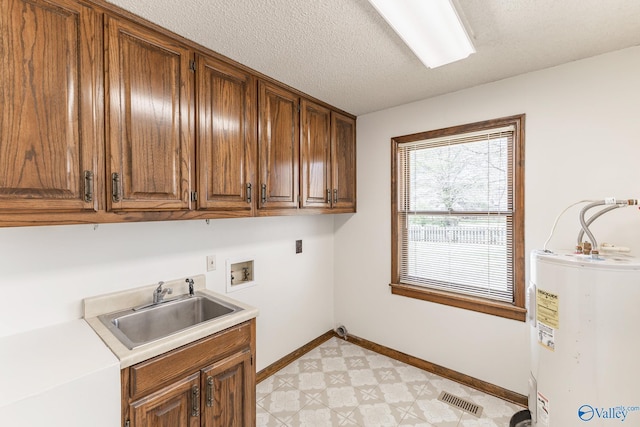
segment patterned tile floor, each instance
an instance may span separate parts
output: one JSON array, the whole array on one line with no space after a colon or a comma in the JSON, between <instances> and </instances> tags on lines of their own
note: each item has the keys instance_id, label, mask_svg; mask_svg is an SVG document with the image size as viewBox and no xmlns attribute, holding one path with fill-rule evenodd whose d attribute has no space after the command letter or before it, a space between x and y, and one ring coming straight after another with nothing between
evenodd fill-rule
<instances>
[{"instance_id":1,"label":"patterned tile floor","mask_svg":"<svg viewBox=\"0 0 640 427\"><path fill-rule=\"evenodd\" d=\"M454 427L508 427L511 416L523 408L473 389L336 338L331 338L257 385L257 426L297 427L316 426L326 427L339 426L381 427L387 426ZM483 411L479 418L436 400L442 390L471 401L483 407Z\"/></svg>"}]
</instances>

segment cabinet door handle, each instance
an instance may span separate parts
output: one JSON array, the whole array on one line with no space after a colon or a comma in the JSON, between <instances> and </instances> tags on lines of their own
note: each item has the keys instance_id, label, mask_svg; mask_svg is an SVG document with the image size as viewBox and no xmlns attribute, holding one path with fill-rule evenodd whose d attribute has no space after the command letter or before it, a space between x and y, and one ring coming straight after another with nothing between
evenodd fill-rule
<instances>
[{"instance_id":1,"label":"cabinet door handle","mask_svg":"<svg viewBox=\"0 0 640 427\"><path fill-rule=\"evenodd\" d=\"M328 189L326 191L326 202L329 204L331 204L331 191L332 190Z\"/></svg>"},{"instance_id":2,"label":"cabinet door handle","mask_svg":"<svg viewBox=\"0 0 640 427\"><path fill-rule=\"evenodd\" d=\"M333 191L334 198L333 196L333 203L334 205L338 203L338 191L339 190L335 189Z\"/></svg>"},{"instance_id":3,"label":"cabinet door handle","mask_svg":"<svg viewBox=\"0 0 640 427\"><path fill-rule=\"evenodd\" d=\"M112 173L112 201L115 202L120 202L120 180L119 173Z\"/></svg>"},{"instance_id":4,"label":"cabinet door handle","mask_svg":"<svg viewBox=\"0 0 640 427\"><path fill-rule=\"evenodd\" d=\"M266 202L266 184L262 184L261 187L261 203L264 205Z\"/></svg>"},{"instance_id":5,"label":"cabinet door handle","mask_svg":"<svg viewBox=\"0 0 640 427\"><path fill-rule=\"evenodd\" d=\"M93 198L93 172L88 170L84 171L84 201L87 202L91 202Z\"/></svg>"},{"instance_id":6,"label":"cabinet door handle","mask_svg":"<svg viewBox=\"0 0 640 427\"><path fill-rule=\"evenodd\" d=\"M195 417L199 416L200 412L200 394L199 387L195 385L192 388L192 416Z\"/></svg>"},{"instance_id":7,"label":"cabinet door handle","mask_svg":"<svg viewBox=\"0 0 640 427\"><path fill-rule=\"evenodd\" d=\"M247 191L246 189L247 194L246 199L249 204L252 202L252 185L251 183L247 183Z\"/></svg>"},{"instance_id":8,"label":"cabinet door handle","mask_svg":"<svg viewBox=\"0 0 640 427\"><path fill-rule=\"evenodd\" d=\"M208 407L212 407L213 405L213 387L214 381L213 377L209 376L207 378L206 401L207 408Z\"/></svg>"}]
</instances>

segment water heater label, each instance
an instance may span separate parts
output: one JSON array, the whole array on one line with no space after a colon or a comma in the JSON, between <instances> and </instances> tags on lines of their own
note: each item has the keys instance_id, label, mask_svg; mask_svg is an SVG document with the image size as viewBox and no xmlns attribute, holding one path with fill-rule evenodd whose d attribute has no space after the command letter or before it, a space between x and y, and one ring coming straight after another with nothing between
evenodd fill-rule
<instances>
[{"instance_id":1,"label":"water heater label","mask_svg":"<svg viewBox=\"0 0 640 427\"><path fill-rule=\"evenodd\" d=\"M549 326L539 321L537 322L538 342L551 351L555 351L555 330Z\"/></svg>"},{"instance_id":2,"label":"water heater label","mask_svg":"<svg viewBox=\"0 0 640 427\"><path fill-rule=\"evenodd\" d=\"M559 302L558 295L546 291L538 288L536 298L536 311L537 321L545 324L554 329L559 329L559 310L558 312Z\"/></svg>"},{"instance_id":3,"label":"water heater label","mask_svg":"<svg viewBox=\"0 0 640 427\"><path fill-rule=\"evenodd\" d=\"M543 395L539 392L537 392L537 418L538 426L542 426L547 427L549 426L550 410L549 400Z\"/></svg>"},{"instance_id":4,"label":"water heater label","mask_svg":"<svg viewBox=\"0 0 640 427\"><path fill-rule=\"evenodd\" d=\"M555 329L559 329L559 302L558 295L538 288L536 296L536 324L538 336L538 342L551 351L555 351Z\"/></svg>"}]
</instances>

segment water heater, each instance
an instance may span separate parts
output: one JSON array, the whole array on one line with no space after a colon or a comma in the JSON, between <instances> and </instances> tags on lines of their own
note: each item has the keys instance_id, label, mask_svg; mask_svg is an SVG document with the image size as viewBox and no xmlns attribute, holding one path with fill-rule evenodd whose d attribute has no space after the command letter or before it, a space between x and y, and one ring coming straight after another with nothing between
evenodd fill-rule
<instances>
[{"instance_id":1,"label":"water heater","mask_svg":"<svg viewBox=\"0 0 640 427\"><path fill-rule=\"evenodd\" d=\"M623 255L602 256L534 251L531 255L531 278L527 294L528 317L531 345L531 376L529 382L529 407L534 427L565 427L578 426L591 427L640 426L640 259Z\"/></svg>"}]
</instances>

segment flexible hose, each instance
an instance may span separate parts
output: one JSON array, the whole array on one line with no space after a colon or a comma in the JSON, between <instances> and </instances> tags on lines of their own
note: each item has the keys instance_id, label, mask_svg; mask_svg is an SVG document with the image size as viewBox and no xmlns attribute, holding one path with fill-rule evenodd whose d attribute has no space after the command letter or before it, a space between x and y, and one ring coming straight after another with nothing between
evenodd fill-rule
<instances>
[{"instance_id":1,"label":"flexible hose","mask_svg":"<svg viewBox=\"0 0 640 427\"><path fill-rule=\"evenodd\" d=\"M616 202L614 198L615 203L603 209L592 216L589 220L585 221L584 216L587 211L595 206L608 205L607 201L603 200L598 201L592 200L583 200L573 203L565 208L555 219L553 226L548 237L543 246L545 252L551 252L546 249L548 244L552 238L561 216L570 208L578 204L592 202L582 209L579 217L582 229L578 238L578 244L580 244L585 232L591 241L594 249L598 249L597 244L593 235L587 227L596 219L603 214L618 207L622 207L634 205L638 205L638 199L621 199Z\"/></svg>"},{"instance_id":2,"label":"flexible hose","mask_svg":"<svg viewBox=\"0 0 640 427\"><path fill-rule=\"evenodd\" d=\"M623 206L621 206L617 204L615 205L611 205L607 207L602 209L589 218L586 222L587 227L591 225L596 219L605 213ZM585 229L581 229L578 235L577 240L578 245L582 244L582 239L585 233Z\"/></svg>"},{"instance_id":3,"label":"flexible hose","mask_svg":"<svg viewBox=\"0 0 640 427\"><path fill-rule=\"evenodd\" d=\"M613 199L614 204L610 206L611 209L606 208L595 214L590 220L588 225L584 218L586 212L590 209L597 206L605 205L609 205L606 200L602 200L593 202L583 207L584 208L580 211L580 215L579 217L581 226L583 230L587 235L592 244L593 249L598 249L597 241L587 226L594 220L602 214L618 207L623 207L633 205L637 205L637 199L621 199L617 202ZM581 242L581 237L578 238L578 244L582 243Z\"/></svg>"},{"instance_id":4,"label":"flexible hose","mask_svg":"<svg viewBox=\"0 0 640 427\"><path fill-rule=\"evenodd\" d=\"M604 200L600 200L602 201L597 201L589 204L584 207L580 212L579 218L581 226L583 230L587 235L592 245L593 249L598 249L597 241L589 229L584 218L586 211L594 207L604 205L606 204Z\"/></svg>"}]
</instances>

